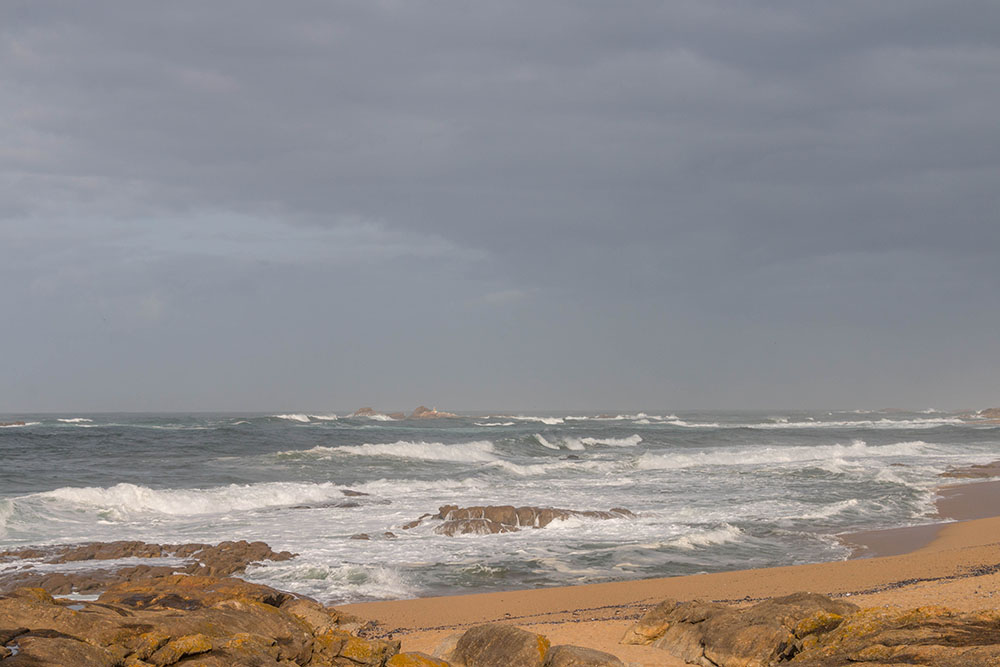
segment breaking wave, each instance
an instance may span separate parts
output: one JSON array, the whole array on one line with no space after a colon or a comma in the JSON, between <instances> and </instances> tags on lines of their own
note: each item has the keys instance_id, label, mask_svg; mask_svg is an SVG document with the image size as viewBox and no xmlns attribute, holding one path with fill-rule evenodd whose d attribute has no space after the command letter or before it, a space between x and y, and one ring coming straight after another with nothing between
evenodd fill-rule
<instances>
[{"instance_id":1,"label":"breaking wave","mask_svg":"<svg viewBox=\"0 0 1000 667\"><path fill-rule=\"evenodd\" d=\"M492 462L497 460L492 441L476 441L449 445L437 442L424 442L398 441L394 443L376 444L367 443L360 445L332 447L319 446L306 450L293 450L281 452L280 455L291 456L314 455L326 458L337 455L344 455L401 458L431 461L472 462Z\"/></svg>"},{"instance_id":2,"label":"breaking wave","mask_svg":"<svg viewBox=\"0 0 1000 667\"><path fill-rule=\"evenodd\" d=\"M637 434L622 438L604 438L584 437L580 438L570 437L561 438L558 442L553 442L545 437L541 434L536 433L533 437L538 444L550 449L557 450L563 447L568 450L579 451L583 450L588 446L593 446L632 447L642 442L642 437Z\"/></svg>"},{"instance_id":3,"label":"breaking wave","mask_svg":"<svg viewBox=\"0 0 1000 667\"><path fill-rule=\"evenodd\" d=\"M664 546L688 550L693 550L699 547L719 545L740 540L744 534L739 528L726 523L717 528L692 532L665 542Z\"/></svg>"},{"instance_id":4,"label":"breaking wave","mask_svg":"<svg viewBox=\"0 0 1000 667\"><path fill-rule=\"evenodd\" d=\"M738 450L712 451L694 454L673 453L667 454L643 453L635 463L640 470L675 469L710 465L717 466L773 464L858 458L878 458L934 454L939 450L938 446L922 441L912 441L880 446L869 446L862 440L855 440L849 445L767 447Z\"/></svg>"},{"instance_id":5,"label":"breaking wave","mask_svg":"<svg viewBox=\"0 0 1000 667\"><path fill-rule=\"evenodd\" d=\"M77 423L89 423L93 421L92 419L84 418L59 418L57 421L64 423L76 424Z\"/></svg>"},{"instance_id":6,"label":"breaking wave","mask_svg":"<svg viewBox=\"0 0 1000 667\"><path fill-rule=\"evenodd\" d=\"M156 489L124 482L110 487L63 487L51 491L19 497L15 502L55 504L79 508L88 508L101 512L104 518L116 521L123 520L136 514L149 513L178 516L222 513L232 511L244 511L272 507L292 506L312 502L320 502L344 498L340 488L330 482L314 484L310 483L272 482L246 485L235 484L207 489Z\"/></svg>"}]
</instances>

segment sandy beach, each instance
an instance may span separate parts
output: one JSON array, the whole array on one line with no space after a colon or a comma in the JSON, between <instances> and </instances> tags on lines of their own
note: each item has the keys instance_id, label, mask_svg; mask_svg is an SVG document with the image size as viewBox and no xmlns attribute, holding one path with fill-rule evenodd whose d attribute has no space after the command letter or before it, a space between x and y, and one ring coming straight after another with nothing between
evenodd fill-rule
<instances>
[{"instance_id":1,"label":"sandy beach","mask_svg":"<svg viewBox=\"0 0 1000 667\"><path fill-rule=\"evenodd\" d=\"M943 605L963 612L995 607L1000 583L1000 481L987 481L939 487L937 504L940 521L926 525L844 535L845 542L856 547L854 559L844 561L590 585L344 605L338 608L378 623L384 634L402 640L402 650L432 652L446 637L474 625L490 622L510 623L547 636L555 644L574 644L612 653L628 663L669 666L684 664L662 651L648 646L625 646L618 643L627 627L654 605L669 597L681 601L698 599L740 604L802 591L849 599L862 607Z\"/></svg>"}]
</instances>

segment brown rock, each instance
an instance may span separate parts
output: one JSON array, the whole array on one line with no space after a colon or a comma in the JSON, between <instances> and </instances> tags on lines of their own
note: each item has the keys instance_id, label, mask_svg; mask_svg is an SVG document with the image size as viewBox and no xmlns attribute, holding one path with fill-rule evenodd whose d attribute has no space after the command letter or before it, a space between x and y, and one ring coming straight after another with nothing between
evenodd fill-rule
<instances>
[{"instance_id":1,"label":"brown rock","mask_svg":"<svg viewBox=\"0 0 1000 667\"><path fill-rule=\"evenodd\" d=\"M174 664L184 657L208 652L212 650L212 640L204 634L196 634L186 635L170 641L151 655L147 661L159 667Z\"/></svg>"},{"instance_id":2,"label":"brown rock","mask_svg":"<svg viewBox=\"0 0 1000 667\"><path fill-rule=\"evenodd\" d=\"M564 645L559 645L553 647L547 652L544 667L625 667L624 663L617 657L608 653L578 646Z\"/></svg>"},{"instance_id":3,"label":"brown rock","mask_svg":"<svg viewBox=\"0 0 1000 667\"><path fill-rule=\"evenodd\" d=\"M107 650L89 644L74 637L60 636L52 631L39 631L34 633L17 638L17 653L3 660L4 667L26 667L86 665L96 667L112 667L117 662Z\"/></svg>"},{"instance_id":4,"label":"brown rock","mask_svg":"<svg viewBox=\"0 0 1000 667\"><path fill-rule=\"evenodd\" d=\"M471 628L460 637L451 658L453 661L473 667L511 667L515 665L522 667L542 667L550 644L547 638L510 625L488 624Z\"/></svg>"},{"instance_id":5,"label":"brown rock","mask_svg":"<svg viewBox=\"0 0 1000 667\"><path fill-rule=\"evenodd\" d=\"M404 524L403 529L410 529L420 524L426 518L439 519L444 522L435 528L435 533L452 536L459 534L491 534L512 532L525 528L543 528L556 519L563 520L573 517L583 517L595 519L607 519L634 518L634 514L627 509L615 508L609 511L584 511L550 508L502 506L476 506L461 508L456 505L441 506L437 515L424 515L415 521Z\"/></svg>"},{"instance_id":6,"label":"brown rock","mask_svg":"<svg viewBox=\"0 0 1000 667\"><path fill-rule=\"evenodd\" d=\"M406 419L405 413L401 412L393 412L388 415L391 419L396 420L402 420Z\"/></svg>"},{"instance_id":7,"label":"brown rock","mask_svg":"<svg viewBox=\"0 0 1000 667\"><path fill-rule=\"evenodd\" d=\"M387 667L450 667L449 663L420 652L410 652L406 653L399 653L393 656L385 663Z\"/></svg>"},{"instance_id":8,"label":"brown rock","mask_svg":"<svg viewBox=\"0 0 1000 667\"><path fill-rule=\"evenodd\" d=\"M1000 477L1000 461L996 461L984 464L976 464L955 468L951 468L940 474L941 477L958 478L985 478Z\"/></svg>"},{"instance_id":9,"label":"brown rock","mask_svg":"<svg viewBox=\"0 0 1000 667\"><path fill-rule=\"evenodd\" d=\"M368 406L357 409L351 416L354 417L370 417L379 414L371 407L366 407Z\"/></svg>"},{"instance_id":10,"label":"brown rock","mask_svg":"<svg viewBox=\"0 0 1000 667\"><path fill-rule=\"evenodd\" d=\"M356 540L363 540L365 541L370 540L370 536L365 533L360 533L358 534L351 535L349 539Z\"/></svg>"},{"instance_id":11,"label":"brown rock","mask_svg":"<svg viewBox=\"0 0 1000 667\"><path fill-rule=\"evenodd\" d=\"M989 408L979 411L979 416L984 418L991 419L1000 419L1000 406L995 408Z\"/></svg>"},{"instance_id":12,"label":"brown rock","mask_svg":"<svg viewBox=\"0 0 1000 667\"><path fill-rule=\"evenodd\" d=\"M263 542L223 542L217 545L200 544L165 545L133 541L112 542L23 549L0 552L0 558L15 559L41 559L50 565L84 561L101 561L128 558L148 558L170 556L188 559L185 564L177 566L152 566L142 565L71 572L42 572L32 569L14 571L0 578L0 591L29 586L41 587L53 594L66 594L74 592L92 592L104 589L114 584L169 575L178 572L208 576L227 576L244 570L249 564L268 560L281 561L293 558L294 554L286 551L276 552Z\"/></svg>"},{"instance_id":13,"label":"brown rock","mask_svg":"<svg viewBox=\"0 0 1000 667\"><path fill-rule=\"evenodd\" d=\"M944 667L975 667L1000 664L1000 611L993 610L961 614L938 606L904 610L879 608L861 610L851 615L829 632L810 635L801 641L801 649L791 664L813 665L827 667L865 664L876 665L893 664Z\"/></svg>"},{"instance_id":14,"label":"brown rock","mask_svg":"<svg viewBox=\"0 0 1000 667\"><path fill-rule=\"evenodd\" d=\"M804 636L828 630L841 622L844 616L858 610L856 605L809 593L798 593L765 601L744 610L737 610L718 604L698 601L674 604L669 601L656 607L626 633L622 643L652 643L655 647L664 649L688 663L746 667L770 665L795 655Z\"/></svg>"}]
</instances>

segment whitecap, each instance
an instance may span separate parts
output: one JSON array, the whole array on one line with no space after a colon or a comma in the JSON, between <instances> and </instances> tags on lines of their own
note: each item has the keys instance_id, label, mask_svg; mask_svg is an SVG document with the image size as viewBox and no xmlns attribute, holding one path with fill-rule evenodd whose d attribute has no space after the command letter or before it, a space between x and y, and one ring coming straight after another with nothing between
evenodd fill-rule
<instances>
[{"instance_id":1,"label":"whitecap","mask_svg":"<svg viewBox=\"0 0 1000 667\"><path fill-rule=\"evenodd\" d=\"M56 420L63 423L77 424L80 423L89 423L93 421L92 419L84 418L60 418Z\"/></svg>"},{"instance_id":2,"label":"whitecap","mask_svg":"<svg viewBox=\"0 0 1000 667\"><path fill-rule=\"evenodd\" d=\"M699 547L719 545L739 541L743 535L743 531L736 527L724 522L719 528L694 531L662 543L664 546L678 548L686 550L693 550Z\"/></svg>"},{"instance_id":3,"label":"whitecap","mask_svg":"<svg viewBox=\"0 0 1000 667\"><path fill-rule=\"evenodd\" d=\"M454 444L446 444L438 442L408 441L401 441L393 443L371 444L332 447L319 446L306 450L291 450L278 453L282 455L317 455L323 457L339 455L403 458L430 461L475 462L491 462L496 460L493 443L489 441L476 441Z\"/></svg>"},{"instance_id":4,"label":"whitecap","mask_svg":"<svg viewBox=\"0 0 1000 667\"><path fill-rule=\"evenodd\" d=\"M298 422L307 423L311 421L308 415L299 413L295 413L291 414L280 414L272 415L273 418L281 419Z\"/></svg>"}]
</instances>

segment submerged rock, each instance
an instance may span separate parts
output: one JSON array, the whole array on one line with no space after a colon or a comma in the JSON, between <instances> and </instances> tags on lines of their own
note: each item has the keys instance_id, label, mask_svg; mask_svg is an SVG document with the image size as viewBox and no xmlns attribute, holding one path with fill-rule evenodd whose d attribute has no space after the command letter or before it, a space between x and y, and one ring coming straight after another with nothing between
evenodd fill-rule
<instances>
[{"instance_id":1,"label":"submerged rock","mask_svg":"<svg viewBox=\"0 0 1000 667\"><path fill-rule=\"evenodd\" d=\"M623 508L613 508L608 511L584 511L553 508L501 506L475 506L463 508L456 505L446 505L439 508L438 514L432 515L426 514L416 520L403 525L403 529L410 529L419 525L426 519L444 521L433 530L439 534L451 536L459 534L492 534L518 531L523 528L543 528L555 520L562 520L577 517L606 520L636 517L631 511Z\"/></svg>"}]
</instances>

